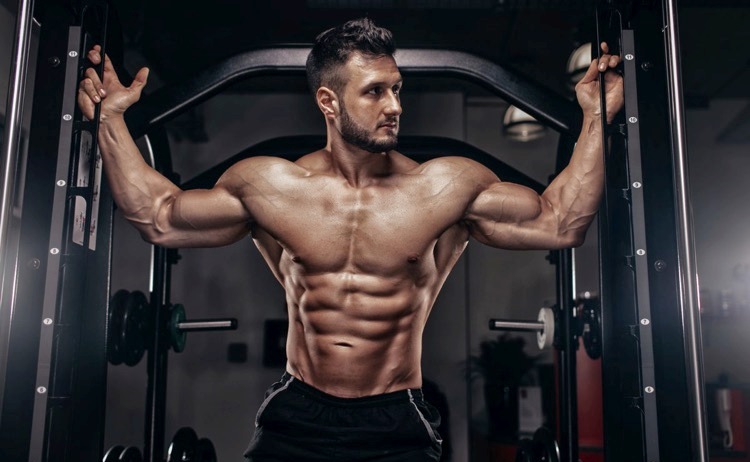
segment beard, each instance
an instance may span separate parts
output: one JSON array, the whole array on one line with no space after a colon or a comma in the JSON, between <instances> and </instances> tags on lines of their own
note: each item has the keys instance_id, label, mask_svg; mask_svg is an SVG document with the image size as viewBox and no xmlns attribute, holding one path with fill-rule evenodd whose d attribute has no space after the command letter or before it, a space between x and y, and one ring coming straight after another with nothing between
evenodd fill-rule
<instances>
[{"instance_id":1,"label":"beard","mask_svg":"<svg viewBox=\"0 0 750 462\"><path fill-rule=\"evenodd\" d=\"M349 115L342 103L341 118L341 133L342 137L346 142L366 151L374 153L386 152L395 149L398 144L398 139L397 134L389 135L383 139L376 138L371 134L362 126L355 122Z\"/></svg>"}]
</instances>

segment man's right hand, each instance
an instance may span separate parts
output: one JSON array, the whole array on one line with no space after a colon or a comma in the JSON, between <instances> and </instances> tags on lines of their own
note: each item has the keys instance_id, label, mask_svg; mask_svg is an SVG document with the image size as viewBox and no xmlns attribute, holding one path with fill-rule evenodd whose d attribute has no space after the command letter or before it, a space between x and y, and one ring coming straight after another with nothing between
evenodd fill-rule
<instances>
[{"instance_id":1,"label":"man's right hand","mask_svg":"<svg viewBox=\"0 0 750 462\"><path fill-rule=\"evenodd\" d=\"M78 103L84 116L90 120L94 118L95 105L101 101L100 120L104 120L109 117L122 115L126 109L139 100L143 88L146 84L149 71L147 67L141 68L136 75L130 87L125 87L119 80L109 57L105 55L103 78L101 80L93 68L88 68L85 72L85 78L80 81L78 93ZM101 48L98 44L89 51L87 57L95 66L101 63Z\"/></svg>"}]
</instances>

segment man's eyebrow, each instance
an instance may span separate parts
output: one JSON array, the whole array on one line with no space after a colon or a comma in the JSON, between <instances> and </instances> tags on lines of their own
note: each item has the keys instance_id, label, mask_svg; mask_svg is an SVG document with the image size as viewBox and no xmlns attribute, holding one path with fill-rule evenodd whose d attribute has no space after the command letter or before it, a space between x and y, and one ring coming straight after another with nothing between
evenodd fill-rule
<instances>
[{"instance_id":1,"label":"man's eyebrow","mask_svg":"<svg viewBox=\"0 0 750 462\"><path fill-rule=\"evenodd\" d=\"M389 82L381 80L369 82L368 82L363 86L366 87L387 86L391 85L393 86L398 85L402 85L404 79L400 77L395 83L391 84Z\"/></svg>"}]
</instances>

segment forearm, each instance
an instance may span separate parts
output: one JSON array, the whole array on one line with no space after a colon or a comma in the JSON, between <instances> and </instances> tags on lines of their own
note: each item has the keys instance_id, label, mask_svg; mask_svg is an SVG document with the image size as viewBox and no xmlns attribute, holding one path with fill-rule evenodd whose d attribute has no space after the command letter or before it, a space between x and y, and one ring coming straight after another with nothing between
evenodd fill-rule
<instances>
[{"instance_id":1,"label":"forearm","mask_svg":"<svg viewBox=\"0 0 750 462\"><path fill-rule=\"evenodd\" d=\"M154 232L157 225L157 212L168 201L173 200L179 188L148 165L143 158L130 134L122 117L110 117L101 121L99 129L99 143L105 172L116 204L126 218L147 236Z\"/></svg>"},{"instance_id":2,"label":"forearm","mask_svg":"<svg viewBox=\"0 0 750 462\"><path fill-rule=\"evenodd\" d=\"M574 242L581 242L597 211L603 194L604 174L604 163L602 122L599 117L584 117L581 131L569 164L546 189L542 196L550 205L554 209L559 221L558 225L560 234L569 235Z\"/></svg>"}]
</instances>

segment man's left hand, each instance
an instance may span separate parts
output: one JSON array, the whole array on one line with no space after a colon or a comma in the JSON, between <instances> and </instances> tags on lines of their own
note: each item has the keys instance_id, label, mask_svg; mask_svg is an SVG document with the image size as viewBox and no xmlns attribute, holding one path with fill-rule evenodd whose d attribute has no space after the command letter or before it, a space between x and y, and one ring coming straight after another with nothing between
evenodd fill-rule
<instances>
[{"instance_id":1,"label":"man's left hand","mask_svg":"<svg viewBox=\"0 0 750 462\"><path fill-rule=\"evenodd\" d=\"M577 98L585 117L601 117L599 73L604 73L605 96L607 116L607 123L611 123L614 117L622 108L624 103L623 90L623 78L615 70L620 62L620 56L610 55L608 45L602 41L601 48L603 53L601 58L593 60L589 68L584 76L575 87Z\"/></svg>"}]
</instances>

